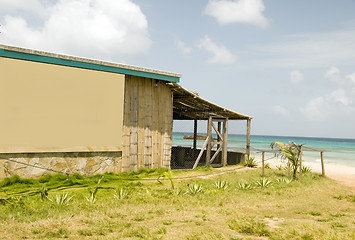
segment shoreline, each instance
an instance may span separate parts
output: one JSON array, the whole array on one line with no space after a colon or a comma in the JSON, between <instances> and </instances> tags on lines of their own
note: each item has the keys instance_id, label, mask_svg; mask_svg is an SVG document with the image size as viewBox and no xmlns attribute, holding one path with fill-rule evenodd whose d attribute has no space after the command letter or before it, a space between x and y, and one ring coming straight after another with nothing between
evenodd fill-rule
<instances>
[{"instance_id":1,"label":"shoreline","mask_svg":"<svg viewBox=\"0 0 355 240\"><path fill-rule=\"evenodd\" d=\"M347 186L350 187L353 192L355 192L355 167L353 167L337 164L329 163L325 163L324 166L325 172L325 176L335 180L342 184ZM322 173L321 167L321 163L315 162L310 162L304 161L302 166L306 166L310 167L312 172L321 173ZM273 168L283 163L285 163L279 159L275 158L264 162L269 164L272 169ZM260 157L256 157L257 162L258 160L258 165L261 166L261 159Z\"/></svg>"}]
</instances>

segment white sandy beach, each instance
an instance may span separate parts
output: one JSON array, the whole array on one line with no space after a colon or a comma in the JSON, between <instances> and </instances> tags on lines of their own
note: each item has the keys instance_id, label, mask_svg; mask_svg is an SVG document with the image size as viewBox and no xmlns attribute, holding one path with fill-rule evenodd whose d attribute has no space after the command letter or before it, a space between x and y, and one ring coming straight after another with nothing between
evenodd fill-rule
<instances>
[{"instance_id":1,"label":"white sandy beach","mask_svg":"<svg viewBox=\"0 0 355 240\"><path fill-rule=\"evenodd\" d=\"M345 165L330 164L325 162L325 175L328 177L338 181L339 182L351 188L354 193L355 191L355 167L343 166ZM321 167L321 163L315 162L308 162L306 161L302 164L305 166L309 166L313 172L321 173L322 172ZM282 163L280 159L275 158L268 161L267 162L272 168L276 168L276 166L281 164ZM258 157L258 163L262 159Z\"/></svg>"}]
</instances>

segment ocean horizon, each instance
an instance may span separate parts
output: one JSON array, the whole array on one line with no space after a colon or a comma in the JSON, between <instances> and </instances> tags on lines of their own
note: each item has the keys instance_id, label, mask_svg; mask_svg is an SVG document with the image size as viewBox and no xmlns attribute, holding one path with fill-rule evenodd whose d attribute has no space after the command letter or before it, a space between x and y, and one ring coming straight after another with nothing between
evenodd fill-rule
<instances>
[{"instance_id":1,"label":"ocean horizon","mask_svg":"<svg viewBox=\"0 0 355 240\"><path fill-rule=\"evenodd\" d=\"M288 136L257 135L256 135L251 135L251 156L261 157L261 153L257 153L261 150L271 150L270 145L273 141L279 141L285 143L295 142L297 144L301 144L307 147L313 148L317 150L324 151L324 159L326 164L334 164L355 167L355 139L346 138L312 137ZM238 134L228 134L228 150L245 152L246 142L246 135ZM190 136L194 134L191 132L173 132L173 146L192 146L194 140L188 139L183 139L183 136ZM304 151L303 154L303 160L306 162L320 162L320 152ZM197 146L202 147L205 140L197 140ZM274 153L265 153L265 158L269 158L274 157ZM207 135L204 133L197 133L200 135Z\"/></svg>"}]
</instances>

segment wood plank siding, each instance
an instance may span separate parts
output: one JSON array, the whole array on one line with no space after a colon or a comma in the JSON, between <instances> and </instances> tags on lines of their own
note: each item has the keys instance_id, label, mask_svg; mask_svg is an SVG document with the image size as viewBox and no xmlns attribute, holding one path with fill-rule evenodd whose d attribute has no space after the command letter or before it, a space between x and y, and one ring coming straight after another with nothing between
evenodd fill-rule
<instances>
[{"instance_id":1,"label":"wood plank siding","mask_svg":"<svg viewBox=\"0 0 355 240\"><path fill-rule=\"evenodd\" d=\"M127 75L126 74L123 131L122 171L136 171L141 168L170 168L171 150L172 143L173 111L173 96L171 90L164 81L160 81L153 79Z\"/></svg>"}]
</instances>

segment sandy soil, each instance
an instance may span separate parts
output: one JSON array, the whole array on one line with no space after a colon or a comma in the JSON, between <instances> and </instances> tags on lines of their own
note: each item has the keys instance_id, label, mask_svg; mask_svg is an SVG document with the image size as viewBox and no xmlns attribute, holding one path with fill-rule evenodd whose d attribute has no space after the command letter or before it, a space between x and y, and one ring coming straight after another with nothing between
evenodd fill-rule
<instances>
[{"instance_id":1,"label":"sandy soil","mask_svg":"<svg viewBox=\"0 0 355 240\"><path fill-rule=\"evenodd\" d=\"M325 163L325 175L328 177L338 181L339 182L351 188L354 193L355 191L355 167L351 167L340 165L333 164L329 164ZM304 162L303 165L311 167L312 171L315 172L320 173L322 172L321 167L321 163L313 162ZM270 167L274 168L278 165L282 163L281 160L277 159L274 159L267 161L270 165Z\"/></svg>"}]
</instances>

